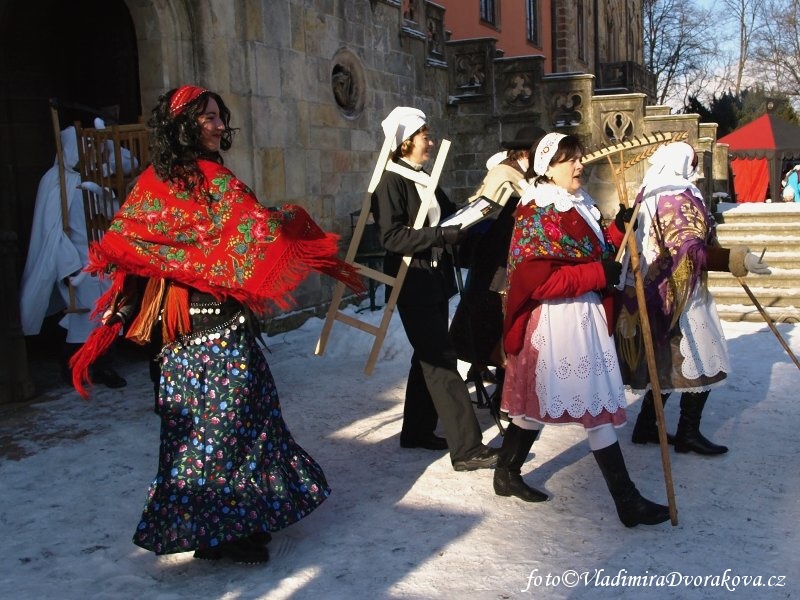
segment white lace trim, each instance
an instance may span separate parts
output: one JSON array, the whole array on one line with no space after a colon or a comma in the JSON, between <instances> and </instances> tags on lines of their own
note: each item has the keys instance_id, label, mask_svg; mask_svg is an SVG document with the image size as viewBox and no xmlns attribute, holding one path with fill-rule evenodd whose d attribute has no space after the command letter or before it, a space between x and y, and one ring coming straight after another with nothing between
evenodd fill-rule
<instances>
[{"instance_id":1,"label":"white lace trim","mask_svg":"<svg viewBox=\"0 0 800 600\"><path fill-rule=\"evenodd\" d=\"M539 351L536 366L536 391L540 404L540 413L559 419L566 411L573 418L580 419L586 412L597 417L604 409L613 414L626 406L623 384L612 337L608 335L604 310L595 291L576 298L549 301L542 304L538 325L529 342Z\"/></svg>"},{"instance_id":2,"label":"white lace trim","mask_svg":"<svg viewBox=\"0 0 800 600\"><path fill-rule=\"evenodd\" d=\"M682 375L689 380L694 380L704 376L715 376L721 371L730 373L730 362L726 342L713 298L704 285L698 285L690 296L688 303L679 320L681 334L680 351L684 359L681 368Z\"/></svg>"}]
</instances>

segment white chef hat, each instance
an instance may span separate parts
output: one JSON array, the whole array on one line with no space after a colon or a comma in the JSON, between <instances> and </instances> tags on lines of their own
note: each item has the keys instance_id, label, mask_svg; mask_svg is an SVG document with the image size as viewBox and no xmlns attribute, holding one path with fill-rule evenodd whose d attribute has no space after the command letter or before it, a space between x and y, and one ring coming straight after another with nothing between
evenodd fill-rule
<instances>
[{"instance_id":1,"label":"white chef hat","mask_svg":"<svg viewBox=\"0 0 800 600\"><path fill-rule=\"evenodd\" d=\"M381 126L386 136L392 138L391 150L393 151L422 127L426 122L426 116L421 110L411 107L400 106L393 109L389 115L382 121Z\"/></svg>"}]
</instances>

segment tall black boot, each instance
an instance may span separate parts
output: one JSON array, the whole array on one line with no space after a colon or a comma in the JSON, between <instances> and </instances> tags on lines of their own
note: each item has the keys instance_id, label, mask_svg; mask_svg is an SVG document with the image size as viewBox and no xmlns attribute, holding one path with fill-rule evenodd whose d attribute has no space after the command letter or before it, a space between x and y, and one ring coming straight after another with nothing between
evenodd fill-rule
<instances>
[{"instance_id":1,"label":"tall black boot","mask_svg":"<svg viewBox=\"0 0 800 600\"><path fill-rule=\"evenodd\" d=\"M656 415L652 390L648 390L643 398L639 414L633 429L631 440L635 444L659 443ZM667 440L669 444L674 444L675 437L668 433ZM661 394L662 401L662 405L666 404L669 394Z\"/></svg>"},{"instance_id":2,"label":"tall black boot","mask_svg":"<svg viewBox=\"0 0 800 600\"><path fill-rule=\"evenodd\" d=\"M539 436L540 430L530 430L521 428L511 422L507 427L499 453L493 481L494 490L497 495L506 497L514 496L528 502L539 502L547 500L547 495L527 485L521 477L521 468L534 442Z\"/></svg>"},{"instance_id":3,"label":"tall black boot","mask_svg":"<svg viewBox=\"0 0 800 600\"><path fill-rule=\"evenodd\" d=\"M614 501L619 519L627 527L633 527L639 524L653 525L667 521L670 517L668 507L653 502L641 496L629 476L619 444L615 442L614 444L593 452Z\"/></svg>"},{"instance_id":4,"label":"tall black boot","mask_svg":"<svg viewBox=\"0 0 800 600\"><path fill-rule=\"evenodd\" d=\"M717 455L726 453L729 449L725 446L714 444L700 433L699 428L702 413L710 391L696 393L686 392L682 393L680 404L681 412L675 439L675 451L679 453L686 453L693 451L702 455Z\"/></svg>"}]
</instances>

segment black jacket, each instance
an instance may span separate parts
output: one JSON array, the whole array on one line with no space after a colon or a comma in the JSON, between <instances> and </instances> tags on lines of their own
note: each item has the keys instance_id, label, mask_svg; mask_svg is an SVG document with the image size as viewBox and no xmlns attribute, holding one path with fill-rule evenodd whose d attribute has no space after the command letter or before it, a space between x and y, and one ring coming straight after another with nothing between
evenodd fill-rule
<instances>
[{"instance_id":1,"label":"black jacket","mask_svg":"<svg viewBox=\"0 0 800 600\"><path fill-rule=\"evenodd\" d=\"M442 247L442 241L436 227L429 226L427 222L419 231L412 228L421 204L421 199L414 182L394 172L385 171L371 198L371 206L374 218L378 226L381 243L386 251L383 272L395 277L404 255L411 255L412 259L397 304L433 304L447 300L457 292L452 258ZM436 198L440 206L442 219L456 211L454 206L441 189L437 187ZM387 288L387 297L390 292Z\"/></svg>"}]
</instances>

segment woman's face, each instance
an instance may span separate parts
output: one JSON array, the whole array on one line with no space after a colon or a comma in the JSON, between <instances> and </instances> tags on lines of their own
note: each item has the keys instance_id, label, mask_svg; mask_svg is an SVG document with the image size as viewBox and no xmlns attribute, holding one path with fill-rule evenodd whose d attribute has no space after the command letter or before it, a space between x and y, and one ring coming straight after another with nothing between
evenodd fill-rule
<instances>
[{"instance_id":1,"label":"woman's face","mask_svg":"<svg viewBox=\"0 0 800 600\"><path fill-rule=\"evenodd\" d=\"M422 164L428 161L435 144L429 130L423 129L416 133L411 139L413 145L411 151L405 158L411 162L418 164Z\"/></svg>"},{"instance_id":2,"label":"woman's face","mask_svg":"<svg viewBox=\"0 0 800 600\"><path fill-rule=\"evenodd\" d=\"M582 183L581 178L583 170L583 165L581 161L583 154L579 153L574 157L558 163L551 164L548 168L546 174L555 184L574 194L581 188Z\"/></svg>"},{"instance_id":3,"label":"woman's face","mask_svg":"<svg viewBox=\"0 0 800 600\"><path fill-rule=\"evenodd\" d=\"M209 98L204 112L197 118L201 128L200 140L201 146L206 150L213 153L219 152L222 136L225 130L225 126L219 114L219 108L217 103L214 98Z\"/></svg>"}]
</instances>

